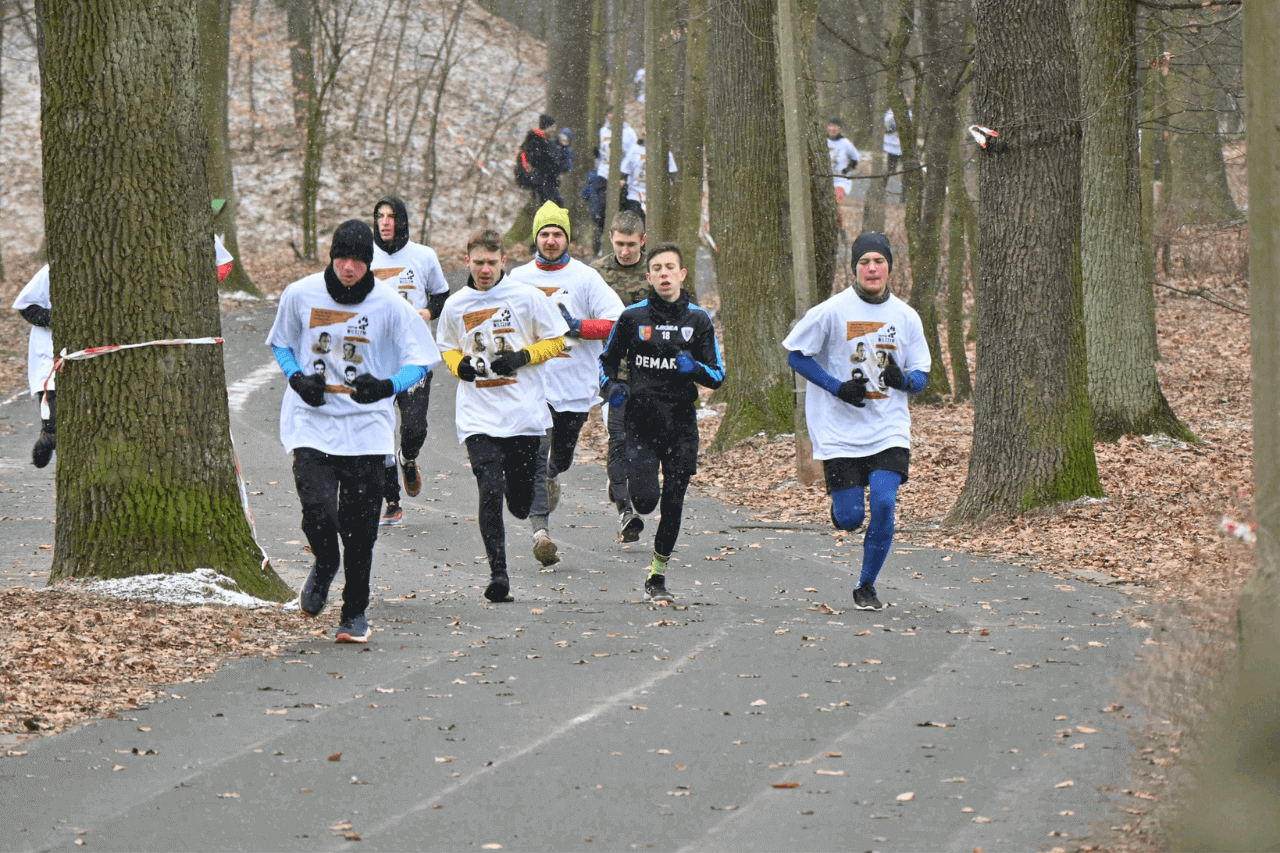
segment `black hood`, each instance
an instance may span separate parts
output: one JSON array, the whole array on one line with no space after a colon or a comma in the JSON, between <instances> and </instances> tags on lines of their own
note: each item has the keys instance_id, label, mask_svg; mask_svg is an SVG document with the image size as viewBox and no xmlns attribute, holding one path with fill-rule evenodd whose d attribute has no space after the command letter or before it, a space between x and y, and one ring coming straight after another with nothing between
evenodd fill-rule
<instances>
[{"instance_id":1,"label":"black hood","mask_svg":"<svg viewBox=\"0 0 1280 853\"><path fill-rule=\"evenodd\" d=\"M409 227L407 211L405 204L400 198L389 196L381 199L375 204L374 213L374 240L376 245L387 254L394 254L403 248L409 242ZM395 232L393 240L388 242L382 239L377 223L377 210L384 205L390 205L393 209L395 217Z\"/></svg>"}]
</instances>

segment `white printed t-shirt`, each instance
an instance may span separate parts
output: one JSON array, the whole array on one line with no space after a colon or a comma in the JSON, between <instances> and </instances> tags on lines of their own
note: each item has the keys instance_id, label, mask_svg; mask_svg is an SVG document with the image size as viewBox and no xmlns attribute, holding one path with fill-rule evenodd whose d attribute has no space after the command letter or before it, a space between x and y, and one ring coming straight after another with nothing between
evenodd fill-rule
<instances>
[{"instance_id":1,"label":"white printed t-shirt","mask_svg":"<svg viewBox=\"0 0 1280 853\"><path fill-rule=\"evenodd\" d=\"M865 408L854 407L810 382L806 390L806 415L815 460L868 457L891 447L910 448L910 418L907 393L885 387L882 375L886 355L891 352L905 375L913 370L930 371L931 360L918 313L895 295L879 305L865 302L850 288L835 295L809 310L784 339L782 347L813 357L824 370L843 383L859 372L868 378Z\"/></svg>"},{"instance_id":2,"label":"white printed t-shirt","mask_svg":"<svg viewBox=\"0 0 1280 853\"><path fill-rule=\"evenodd\" d=\"M427 309L429 296L440 293L448 293L449 288L435 251L429 247L410 241L395 254L388 254L375 244L373 261L370 266L376 278L384 282L401 295L415 309Z\"/></svg>"},{"instance_id":3,"label":"white printed t-shirt","mask_svg":"<svg viewBox=\"0 0 1280 853\"><path fill-rule=\"evenodd\" d=\"M512 279L535 287L549 297L555 314L560 317L559 305L563 304L570 315L577 319L602 319L616 322L626 306L595 268L571 258L563 268L556 270L541 270L535 260L514 269L509 275ZM603 352L605 340L570 338L565 350L545 364L546 400L556 411L586 412L602 400L599 394L599 356Z\"/></svg>"},{"instance_id":4,"label":"white printed t-shirt","mask_svg":"<svg viewBox=\"0 0 1280 853\"><path fill-rule=\"evenodd\" d=\"M358 404L350 399L354 376L367 373L379 379L389 379L405 365L419 365L430 371L441 361L438 349L421 317L391 288L377 281L363 301L354 305L339 304L328 294L323 273L315 273L290 284L281 296L276 318L267 338L268 345L291 348L304 374L322 374L326 382L325 404L316 408L306 404L291 387L285 389L280 418L280 437L287 453L305 446L341 457L394 453L394 395L372 404Z\"/></svg>"},{"instance_id":5,"label":"white printed t-shirt","mask_svg":"<svg viewBox=\"0 0 1280 853\"><path fill-rule=\"evenodd\" d=\"M554 304L537 289L504 276L486 292L469 285L453 293L446 301L435 332L441 350L457 350L470 357L478 375L474 382L459 382L455 400L455 421L459 443L474 434L501 437L544 434L552 425L544 387L546 363L522 367L511 377L495 375L488 368L489 361L498 353L523 349L542 340L564 336L568 327Z\"/></svg>"},{"instance_id":6,"label":"white printed t-shirt","mask_svg":"<svg viewBox=\"0 0 1280 853\"><path fill-rule=\"evenodd\" d=\"M32 325L29 337L27 366L30 395L34 395L45 389L46 378L49 390L56 390L54 377L50 375L54 366L53 347L51 328ZM51 310L49 265L45 264L20 291L12 307L18 310L31 306L37 306Z\"/></svg>"}]
</instances>

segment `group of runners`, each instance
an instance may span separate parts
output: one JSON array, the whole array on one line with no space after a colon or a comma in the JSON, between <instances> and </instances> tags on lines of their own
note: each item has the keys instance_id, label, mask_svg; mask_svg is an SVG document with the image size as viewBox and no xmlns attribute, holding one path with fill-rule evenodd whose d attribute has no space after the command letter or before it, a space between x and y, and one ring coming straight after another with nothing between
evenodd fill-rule
<instances>
[{"instance_id":1,"label":"group of runners","mask_svg":"<svg viewBox=\"0 0 1280 853\"><path fill-rule=\"evenodd\" d=\"M432 372L442 361L459 381L455 406L456 438L466 447L479 494L478 522L491 573L484 595L491 603L512 601L503 510L531 524L533 556L545 567L561 562L549 519L560 501L559 476L570 468L582 428L592 408L603 403L608 436L608 494L618 513L618 542L637 542L650 512L660 513L643 590L650 601L672 600L665 579L681 526L684 496L698 465L697 386L717 389L725 379L725 363L712 318L684 288L687 272L681 247L668 241L647 246L644 221L632 211L620 211L609 227L613 252L589 266L569 255L570 213L549 200L537 211L533 226L534 259L508 272L501 234L479 229L466 240L467 284L450 295L434 250L408 240L407 207L394 196L376 202L372 228L360 219L343 222L333 233L328 266L285 287L268 340L288 385L281 404L279 436L292 461L304 533L315 561L300 593L301 612L318 617L340 568L344 575L337 641L363 643L369 638L370 573L379 524L400 521L400 479L411 497L423 488L417 457L425 441ZM930 362L919 315L889 291L892 249L884 234L868 233L852 244L855 285L809 310L782 342L791 366L807 380L806 412L815 458L823 461L833 524L846 532L866 527L862 571L853 598L858 609L881 609L874 584L892 542L897 490L908 477L911 428L906 396L925 389ZM44 312L23 310L37 338L49 326L46 283ZM43 429L32 456L38 466L48 462ZM399 451L396 447L396 405L400 410ZM33 304L25 290L17 309Z\"/></svg>"}]
</instances>

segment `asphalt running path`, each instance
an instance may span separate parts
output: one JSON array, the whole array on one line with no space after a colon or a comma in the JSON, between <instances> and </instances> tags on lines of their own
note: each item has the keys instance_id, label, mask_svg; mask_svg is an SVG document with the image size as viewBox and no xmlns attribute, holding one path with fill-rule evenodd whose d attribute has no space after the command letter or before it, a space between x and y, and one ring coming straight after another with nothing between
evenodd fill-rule
<instances>
[{"instance_id":1,"label":"asphalt running path","mask_svg":"<svg viewBox=\"0 0 1280 853\"><path fill-rule=\"evenodd\" d=\"M24 742L0 763L0 850L94 849L915 850L1033 850L1087 843L1139 802L1126 796L1137 708L1113 709L1115 685L1148 635L1121 618L1134 601L1114 590L949 553L899 547L890 556L877 588L892 607L874 614L850 606L861 548L838 547L825 528L752 524L747 512L692 494L670 576L674 607L657 607L642 600L653 522L637 545L617 546L602 467L581 463L562 476L564 494L553 532L565 561L550 572L531 559L528 525L507 517L515 602L495 607L481 597L488 576L475 517L475 486L452 427L453 378L436 371L421 496L405 499L406 523L382 530L374 566L373 640L365 647L331 643L337 617L333 603L316 622L328 634L286 649L279 658L229 661L209 682L171 686L166 701L55 737ZM261 540L281 574L297 587L308 569L289 464L275 432L283 381L262 342L272 318L268 309L223 318L234 433ZM34 438L28 426L0 433L5 498L3 569L30 582L43 557L15 544L51 535L52 477L15 465ZM0 426L26 417L27 401L0 408Z\"/></svg>"}]
</instances>

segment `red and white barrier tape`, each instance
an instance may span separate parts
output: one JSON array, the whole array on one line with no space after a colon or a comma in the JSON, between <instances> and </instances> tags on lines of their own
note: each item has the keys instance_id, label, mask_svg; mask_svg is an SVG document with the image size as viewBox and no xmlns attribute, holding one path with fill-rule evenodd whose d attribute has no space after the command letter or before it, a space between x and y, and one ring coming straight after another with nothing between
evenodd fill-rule
<instances>
[{"instance_id":1,"label":"red and white barrier tape","mask_svg":"<svg viewBox=\"0 0 1280 853\"><path fill-rule=\"evenodd\" d=\"M1244 541L1251 544L1256 542L1256 528L1254 523L1241 523L1224 517L1220 523L1219 529Z\"/></svg>"}]
</instances>

